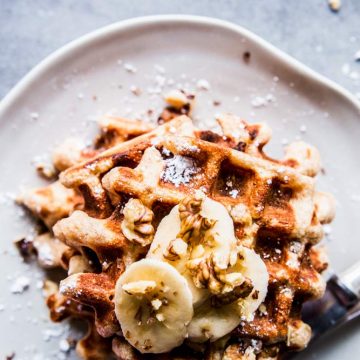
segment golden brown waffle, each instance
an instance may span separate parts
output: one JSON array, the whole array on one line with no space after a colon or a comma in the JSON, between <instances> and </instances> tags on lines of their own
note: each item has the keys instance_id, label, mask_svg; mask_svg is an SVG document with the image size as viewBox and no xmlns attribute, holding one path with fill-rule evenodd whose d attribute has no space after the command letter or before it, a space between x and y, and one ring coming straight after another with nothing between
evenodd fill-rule
<instances>
[{"instance_id":1,"label":"golden brown waffle","mask_svg":"<svg viewBox=\"0 0 360 360\"><path fill-rule=\"evenodd\" d=\"M71 168L60 174L60 181L67 187L77 188L82 193L85 200L85 211L91 216L98 218L105 218L111 215L113 208L110 197L103 188L101 184L101 177L111 169L118 166L125 166L129 168L136 166L140 161L144 150L148 147L152 146L154 142L166 135L172 134L185 135L193 135L194 129L191 120L186 117L179 117L157 128L152 132L135 138L127 142L119 144L105 151L100 155L89 162ZM111 199L116 203L119 199Z\"/></svg>"},{"instance_id":2,"label":"golden brown waffle","mask_svg":"<svg viewBox=\"0 0 360 360\"><path fill-rule=\"evenodd\" d=\"M101 132L96 138L93 146L86 146L80 139L74 138L67 139L54 149L52 156L54 167L60 172L65 170L84 161L88 161L103 151L118 144L153 130L154 127L152 125L139 120L130 120L123 118L108 116L103 116L98 122Z\"/></svg>"},{"instance_id":3,"label":"golden brown waffle","mask_svg":"<svg viewBox=\"0 0 360 360\"><path fill-rule=\"evenodd\" d=\"M314 203L314 180L285 165L289 162L289 157L278 163L254 156L254 148L250 151L251 155L192 137L173 136L171 132L165 136L159 136L155 133L145 135L103 154L96 160L63 173L61 177L63 184L75 186L81 191L83 184L88 185L83 192L85 204L92 203L91 215L101 218L110 213L114 205L121 206L131 197L138 198L157 215L162 214L199 188L210 197L227 206L234 220L239 241L259 253L266 263L270 276L270 291L264 304L252 322L242 324L233 333L238 338L261 340L263 344L276 343L295 349L306 345L296 343L296 332L308 331L306 325L299 323L299 306L304 300L321 296L324 290L324 283L311 261L311 246L322 237L321 223L328 220L324 215L319 219L320 210L327 206L328 197L321 198L324 205ZM102 308L107 301L102 302L94 293L111 294L102 283L98 288L96 279L104 275L104 269L102 274L73 275L73 280L77 282L74 288L66 289L65 294L96 308ZM68 235L59 229L63 227L80 229L81 220L76 226L77 212L62 222L55 227L55 233L70 246L89 246L102 259L101 245L78 232L76 244L70 241L75 234ZM125 243L111 241L109 245L104 241L105 247L113 250L112 245L123 253L129 249ZM90 167L97 170L90 175L97 179L95 187L88 186L89 175L81 173ZM96 186L101 186L102 198L95 198L101 192L96 190ZM307 164L293 161L292 165L303 166ZM101 226L104 220L92 219ZM89 229L88 222L83 220L83 227ZM96 297L100 303L89 302ZM88 282L91 277L94 281L90 287ZM115 332L117 320L113 318ZM110 217L104 223L112 222ZM79 299L78 293L84 294ZM100 233L106 230L107 224ZM108 166L102 167L102 162ZM107 214L103 209L109 209ZM309 173L308 167L304 172Z\"/></svg>"},{"instance_id":4,"label":"golden brown waffle","mask_svg":"<svg viewBox=\"0 0 360 360\"><path fill-rule=\"evenodd\" d=\"M147 132L153 129L152 125L143 122L108 116L99 119L100 134L95 140L94 147L85 146L83 142L78 139L70 138L60 145L54 150L52 159L54 166L58 171L62 171L77 164L88 160L96 156L103 150ZM97 264L92 264L88 252L86 257L78 250L67 246L61 242L49 231L33 238L23 238L16 242L21 255L26 259L36 254L40 266L44 268L64 268L69 274L93 272ZM111 339L104 339L96 330L94 322L95 315L94 310L58 293L57 285L51 284L52 291L47 290L47 304L50 310L51 320L56 321L61 321L66 318L71 317L80 318L87 321L89 328L87 335L79 341L76 348L78 353L85 359L102 359L107 357L111 348ZM41 188L26 190L17 199L20 204L28 208L36 218L42 221L51 231L54 223L67 216L75 210L83 208L83 198L72 190L65 187L57 181L52 184ZM48 281L46 287L50 286Z\"/></svg>"},{"instance_id":5,"label":"golden brown waffle","mask_svg":"<svg viewBox=\"0 0 360 360\"><path fill-rule=\"evenodd\" d=\"M76 343L76 350L79 356L88 360L95 360L106 359L110 357L112 352L111 347L111 339L101 337L97 331L94 324L94 312L92 308L84 305L60 294L58 290L58 286L54 283L50 281L46 281L44 285L44 292L47 297L47 305L50 310L50 317L52 321L59 322L69 318L82 320L86 322L88 330L83 338Z\"/></svg>"},{"instance_id":6,"label":"golden brown waffle","mask_svg":"<svg viewBox=\"0 0 360 360\"><path fill-rule=\"evenodd\" d=\"M129 264L146 255L148 242L160 221L174 206L200 189L208 196L226 206L233 219L239 244L254 249L264 260L270 276L268 295L252 321L244 321L225 339L204 347L185 344L181 348L182 357L170 354L156 355L157 359L185 358L230 359L276 359L279 354L290 349L300 349L306 346L309 336L309 327L300 320L300 310L304 301L322 296L324 289L324 282L319 274L327 266L320 249L314 247L323 235L322 224L331 221L334 214L332 199L327 194L315 192L313 178L319 170L319 160L317 150L301 142L290 145L282 161L273 160L264 155L263 148L270 138L270 131L264 124L250 125L238 118L228 115L218 118L224 134L196 130L187 116L180 116L153 130L143 127L133 136L119 136L119 142L106 144L116 144L90 160L69 168L60 174L60 182L76 194L81 193L84 200L84 208L74 211L75 205L68 212L72 215L57 222L54 228L54 235L73 250L67 261L68 267L73 256L80 265L72 270L60 289L64 297L93 310L94 324L99 335L94 341L107 349L111 338L113 351L119 359L143 359L155 357L141 355L124 342L114 311L113 297L116 280ZM136 221L129 225L123 209L131 198L139 199L143 206ZM131 240L123 227L130 226L135 236ZM42 218L50 225L54 223L53 219ZM50 302L49 307L54 310L56 301Z\"/></svg>"},{"instance_id":7,"label":"golden brown waffle","mask_svg":"<svg viewBox=\"0 0 360 360\"><path fill-rule=\"evenodd\" d=\"M28 208L36 218L42 220L45 225L51 230L52 226L59 220L69 215L74 209L82 207L83 200L81 196L79 196L75 190L65 188L58 180L50 185L42 188L33 189L25 191L16 201Z\"/></svg>"},{"instance_id":8,"label":"golden brown waffle","mask_svg":"<svg viewBox=\"0 0 360 360\"><path fill-rule=\"evenodd\" d=\"M103 116L99 121L99 125L101 130L101 134L96 138L95 143L95 147L98 149L107 149L114 146L118 144L132 139L140 135L142 135L153 130L154 126L150 124L144 122L140 120L130 120L128 119L110 116Z\"/></svg>"}]
</instances>

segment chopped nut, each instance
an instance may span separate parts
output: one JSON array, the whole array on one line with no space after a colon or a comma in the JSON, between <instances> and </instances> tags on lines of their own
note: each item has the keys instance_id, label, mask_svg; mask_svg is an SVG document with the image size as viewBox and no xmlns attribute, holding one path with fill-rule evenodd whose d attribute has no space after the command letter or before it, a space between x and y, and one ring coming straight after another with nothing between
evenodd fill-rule
<instances>
[{"instance_id":1,"label":"chopped nut","mask_svg":"<svg viewBox=\"0 0 360 360\"><path fill-rule=\"evenodd\" d=\"M147 281L143 280L145 281L136 281L125 284L122 287L123 290L130 295L134 295L145 294L152 291L156 288L156 282L154 281Z\"/></svg>"},{"instance_id":2,"label":"chopped nut","mask_svg":"<svg viewBox=\"0 0 360 360\"><path fill-rule=\"evenodd\" d=\"M136 96L140 96L142 93L141 89L139 87L135 86L131 86L130 89L131 92Z\"/></svg>"},{"instance_id":3,"label":"chopped nut","mask_svg":"<svg viewBox=\"0 0 360 360\"><path fill-rule=\"evenodd\" d=\"M192 249L191 258L199 258L204 256L205 254L205 249L203 245L201 244L199 244Z\"/></svg>"},{"instance_id":4,"label":"chopped nut","mask_svg":"<svg viewBox=\"0 0 360 360\"><path fill-rule=\"evenodd\" d=\"M157 299L153 299L151 302L151 304L154 309L155 310L159 310L162 305L162 304L161 300L156 298Z\"/></svg>"},{"instance_id":5,"label":"chopped nut","mask_svg":"<svg viewBox=\"0 0 360 360\"><path fill-rule=\"evenodd\" d=\"M7 355L5 359L7 360L11 360L15 358L15 352L10 353L12 354Z\"/></svg>"},{"instance_id":6,"label":"chopped nut","mask_svg":"<svg viewBox=\"0 0 360 360\"><path fill-rule=\"evenodd\" d=\"M196 259L197 260L188 261L187 266L191 273L193 277L194 284L199 288L206 288L208 285L210 277L211 271L211 266L209 266L206 260Z\"/></svg>"},{"instance_id":7,"label":"chopped nut","mask_svg":"<svg viewBox=\"0 0 360 360\"><path fill-rule=\"evenodd\" d=\"M222 294L213 296L211 299L211 305L214 307L220 307L231 303L235 301L240 298L246 298L250 294L253 289L253 286L250 279L245 279L245 281L241 284L235 287L232 291Z\"/></svg>"},{"instance_id":8,"label":"chopped nut","mask_svg":"<svg viewBox=\"0 0 360 360\"><path fill-rule=\"evenodd\" d=\"M182 90L172 90L164 97L166 102L169 104L160 115L158 119L159 124L165 123L171 120L180 115L184 115L191 116L192 111L195 98L193 94L186 93Z\"/></svg>"},{"instance_id":9,"label":"chopped nut","mask_svg":"<svg viewBox=\"0 0 360 360\"><path fill-rule=\"evenodd\" d=\"M38 162L40 163L36 163L36 170L39 174L39 175L48 180L55 179L58 173L54 166L52 164L48 164L43 162Z\"/></svg>"},{"instance_id":10,"label":"chopped nut","mask_svg":"<svg viewBox=\"0 0 360 360\"><path fill-rule=\"evenodd\" d=\"M164 98L167 103L177 109L180 109L187 104L189 104L191 99L189 99L189 98L184 91L176 90L172 90L166 94Z\"/></svg>"},{"instance_id":11,"label":"chopped nut","mask_svg":"<svg viewBox=\"0 0 360 360\"><path fill-rule=\"evenodd\" d=\"M159 313L155 315L158 321L163 322L165 319L164 315L160 313Z\"/></svg>"},{"instance_id":12,"label":"chopped nut","mask_svg":"<svg viewBox=\"0 0 360 360\"><path fill-rule=\"evenodd\" d=\"M221 269L216 264L215 256L213 253L206 256L192 260L189 260L186 265L192 275L195 286L209 289L214 294L227 294L235 290L235 288L243 283L245 279L241 273L232 272L228 272L230 265L230 263L226 269Z\"/></svg>"},{"instance_id":13,"label":"chopped nut","mask_svg":"<svg viewBox=\"0 0 360 360\"><path fill-rule=\"evenodd\" d=\"M154 215L152 211L144 205L143 205L141 201L137 199L130 199L126 205L123 211L124 217L121 227L123 233L127 239L131 241L135 241L143 246L146 246L150 244L153 238L154 234L154 228L152 222Z\"/></svg>"},{"instance_id":14,"label":"chopped nut","mask_svg":"<svg viewBox=\"0 0 360 360\"><path fill-rule=\"evenodd\" d=\"M243 59L245 63L249 63L251 57L251 53L248 51L247 51L243 53Z\"/></svg>"},{"instance_id":15,"label":"chopped nut","mask_svg":"<svg viewBox=\"0 0 360 360\"><path fill-rule=\"evenodd\" d=\"M170 242L166 251L164 254L164 258L170 261L178 260L182 256L186 254L187 246L187 244L181 239L176 238Z\"/></svg>"},{"instance_id":16,"label":"chopped nut","mask_svg":"<svg viewBox=\"0 0 360 360\"><path fill-rule=\"evenodd\" d=\"M187 244L188 258L186 266L190 273L196 287L201 288L207 288L212 293L216 295L222 294L227 295L217 303L230 301L229 298L236 300L242 293L240 285L244 283L245 279L242 273L231 271L231 267L239 260L237 248L231 249L221 250L221 244L224 240L216 231L212 231L217 221L205 217L201 214L203 202L205 198L204 194L200 192L196 194L194 198L186 198L179 204L180 230L176 238L181 238Z\"/></svg>"},{"instance_id":17,"label":"chopped nut","mask_svg":"<svg viewBox=\"0 0 360 360\"><path fill-rule=\"evenodd\" d=\"M340 10L341 6L341 0L328 0L328 2L329 6L332 11L337 12Z\"/></svg>"},{"instance_id":18,"label":"chopped nut","mask_svg":"<svg viewBox=\"0 0 360 360\"><path fill-rule=\"evenodd\" d=\"M188 198L183 201L179 204L179 214L181 222L181 228L178 237L182 239L187 242L191 241L194 242L199 241L206 231L213 227L216 221L202 217L200 213L203 199L194 197L196 198Z\"/></svg>"}]
</instances>

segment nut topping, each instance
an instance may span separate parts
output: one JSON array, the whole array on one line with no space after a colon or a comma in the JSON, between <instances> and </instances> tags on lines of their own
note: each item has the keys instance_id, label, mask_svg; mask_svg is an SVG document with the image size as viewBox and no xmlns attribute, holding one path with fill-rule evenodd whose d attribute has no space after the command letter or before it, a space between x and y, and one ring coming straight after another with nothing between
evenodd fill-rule
<instances>
[{"instance_id":1,"label":"nut topping","mask_svg":"<svg viewBox=\"0 0 360 360\"><path fill-rule=\"evenodd\" d=\"M137 199L130 199L125 206L123 211L124 217L121 227L123 233L127 239L131 241L135 241L141 245L146 246L150 244L153 238L154 234L154 228L152 222L154 215L150 209L143 205L141 201Z\"/></svg>"}]
</instances>

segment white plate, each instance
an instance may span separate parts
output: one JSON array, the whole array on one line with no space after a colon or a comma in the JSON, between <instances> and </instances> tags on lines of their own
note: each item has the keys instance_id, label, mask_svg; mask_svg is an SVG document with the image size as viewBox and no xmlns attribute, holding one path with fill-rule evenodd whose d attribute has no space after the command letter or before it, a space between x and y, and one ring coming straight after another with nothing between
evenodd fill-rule
<instances>
[{"instance_id":1,"label":"white plate","mask_svg":"<svg viewBox=\"0 0 360 360\"><path fill-rule=\"evenodd\" d=\"M2 175L0 179L1 222L0 261L2 275L0 279L0 315L1 332L0 343L0 357L16 352L16 359L33 359L36 353L55 360L59 349L58 342L67 335L61 332L62 325L50 325L40 290L35 287L41 273L37 266L22 264L11 242L29 230L29 223L10 199L23 186L34 186L42 182L36 175L31 163L35 156L48 153L53 146L74 133L89 137L94 123L91 119L112 109L117 114L133 117L150 107L161 107L160 95L150 95L163 81L173 79L176 84L163 87L170 88L178 84L194 86L199 79L206 79L211 85L210 91L200 91L195 115L201 120L213 118L216 112L225 111L234 112L251 121L267 121L274 131L271 149L275 154L280 154L281 142L299 137L317 146L321 152L326 173L319 180L319 188L333 192L338 200L337 218L326 241L329 245L332 268L338 272L359 259L360 245L358 237L360 230L360 174L359 165L360 141L359 104L348 92L312 71L246 30L232 24L213 19L189 16L157 16L130 20L106 27L71 43L50 56L26 76L0 104L0 151ZM358 322L351 325L344 337L339 332L321 345L311 348L312 358L325 359L352 358L354 349L359 349L360 337ZM10 286L18 276L24 274L31 278L30 288L21 295L10 294ZM134 85L144 90L140 97L131 94L130 87ZM126 72L124 62L136 66L136 73ZM249 51L252 55L248 64L243 61L244 51ZM212 106L213 100L222 101L219 107ZM259 107L253 106L265 100L265 106ZM161 74L159 66L165 68L165 74Z\"/></svg>"}]
</instances>

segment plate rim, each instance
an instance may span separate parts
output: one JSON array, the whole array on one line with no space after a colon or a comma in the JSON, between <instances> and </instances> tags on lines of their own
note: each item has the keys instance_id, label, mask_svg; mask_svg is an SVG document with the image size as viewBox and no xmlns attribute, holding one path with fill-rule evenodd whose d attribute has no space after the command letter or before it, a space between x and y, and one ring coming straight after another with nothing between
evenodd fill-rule
<instances>
[{"instance_id":1,"label":"plate rim","mask_svg":"<svg viewBox=\"0 0 360 360\"><path fill-rule=\"evenodd\" d=\"M212 17L194 15L174 14L166 14L164 15L155 15L135 17L119 21L99 28L83 35L67 43L49 54L20 79L0 101L0 118L4 115L7 109L20 97L25 94L27 90L40 77L53 68L64 59L71 57L72 53L83 47L91 46L91 44L102 39L120 32L146 25L180 23L199 25L208 25L229 30L254 42L266 51L270 53L300 75L330 89L349 103L360 113L360 101L350 91L304 64L244 27L228 21Z\"/></svg>"}]
</instances>

